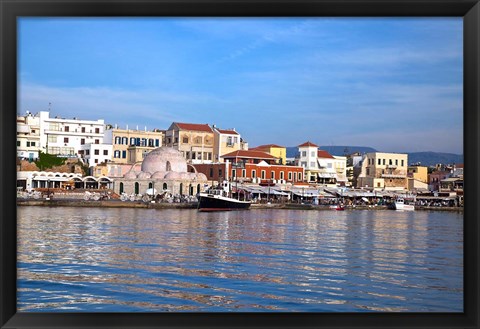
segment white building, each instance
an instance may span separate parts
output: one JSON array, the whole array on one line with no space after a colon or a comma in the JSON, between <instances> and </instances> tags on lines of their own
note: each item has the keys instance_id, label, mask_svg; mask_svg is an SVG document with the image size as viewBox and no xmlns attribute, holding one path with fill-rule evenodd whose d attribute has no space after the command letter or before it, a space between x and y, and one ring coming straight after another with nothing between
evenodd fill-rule
<instances>
[{"instance_id":1,"label":"white building","mask_svg":"<svg viewBox=\"0 0 480 329\"><path fill-rule=\"evenodd\" d=\"M24 116L17 116L17 156L22 159L29 160L36 160L39 155L39 150L41 150L40 133L40 118L31 114L32 113L27 112Z\"/></svg>"},{"instance_id":2,"label":"white building","mask_svg":"<svg viewBox=\"0 0 480 329\"><path fill-rule=\"evenodd\" d=\"M303 167L305 171L304 178L307 182L315 182L318 174L320 171L318 167L318 146L310 142L306 142L298 146L299 154L298 161L297 165Z\"/></svg>"},{"instance_id":3,"label":"white building","mask_svg":"<svg viewBox=\"0 0 480 329\"><path fill-rule=\"evenodd\" d=\"M40 136L40 142L41 150L50 154L65 156L77 157L82 146L88 144L102 144L104 137L104 119L94 120L82 120L77 118L67 119L58 117L52 118L49 117L50 112L42 111L37 114L39 116Z\"/></svg>"},{"instance_id":4,"label":"white building","mask_svg":"<svg viewBox=\"0 0 480 329\"><path fill-rule=\"evenodd\" d=\"M87 143L89 144L84 144L80 146L79 154L82 159L86 163L91 167L101 163L103 163L111 161L112 154L113 150L113 146L109 144L97 144Z\"/></svg>"},{"instance_id":5,"label":"white building","mask_svg":"<svg viewBox=\"0 0 480 329\"><path fill-rule=\"evenodd\" d=\"M408 154L373 152L364 155L361 172L357 180L357 187L362 188L371 188L379 190L402 190L408 188L408 179L407 175L408 169Z\"/></svg>"}]
</instances>

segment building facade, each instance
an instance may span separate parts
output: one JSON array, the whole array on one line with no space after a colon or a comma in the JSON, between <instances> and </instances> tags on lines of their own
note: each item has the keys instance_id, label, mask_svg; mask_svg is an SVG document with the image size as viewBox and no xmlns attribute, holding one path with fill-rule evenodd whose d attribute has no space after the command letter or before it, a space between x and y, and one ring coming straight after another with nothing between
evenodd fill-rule
<instances>
[{"instance_id":1,"label":"building facade","mask_svg":"<svg viewBox=\"0 0 480 329\"><path fill-rule=\"evenodd\" d=\"M38 159L39 153L42 149L40 137L40 120L39 116L35 116L28 111L25 115L21 116L17 116L17 156L21 159L28 160L32 161Z\"/></svg>"},{"instance_id":2,"label":"building facade","mask_svg":"<svg viewBox=\"0 0 480 329\"><path fill-rule=\"evenodd\" d=\"M116 163L133 163L137 160L137 156L133 156L129 150L130 147L140 147L144 150L151 151L156 148L164 145L165 134L165 130L155 129L152 131L126 129L112 128L105 131L105 144L109 144L112 145L112 153L111 160ZM141 161L141 158L137 161Z\"/></svg>"},{"instance_id":3,"label":"building facade","mask_svg":"<svg viewBox=\"0 0 480 329\"><path fill-rule=\"evenodd\" d=\"M362 162L362 169L357 181L357 187L362 188L372 188L378 190L402 190L407 189L408 185L407 177L408 161L408 154L390 153L372 152L364 155Z\"/></svg>"},{"instance_id":4,"label":"building facade","mask_svg":"<svg viewBox=\"0 0 480 329\"><path fill-rule=\"evenodd\" d=\"M244 150L248 149L248 144L244 141L239 133L234 128L228 129L220 129L214 125L212 129L214 133L214 162L222 162L225 160L221 157L228 153L238 150Z\"/></svg>"},{"instance_id":5,"label":"building facade","mask_svg":"<svg viewBox=\"0 0 480 329\"><path fill-rule=\"evenodd\" d=\"M408 177L419 181L428 184L428 167L422 166L409 166L408 169Z\"/></svg>"},{"instance_id":6,"label":"building facade","mask_svg":"<svg viewBox=\"0 0 480 329\"><path fill-rule=\"evenodd\" d=\"M111 161L112 153L112 145L108 144L97 144L87 143L89 144L84 144L80 146L80 150L78 152L83 162L87 164L91 167L93 167L101 163L105 163Z\"/></svg>"},{"instance_id":7,"label":"building facade","mask_svg":"<svg viewBox=\"0 0 480 329\"><path fill-rule=\"evenodd\" d=\"M214 133L211 127L207 124L196 124L173 122L165 133L165 145L173 148L181 153L188 163L195 164L206 163L210 163L214 162Z\"/></svg>"},{"instance_id":8,"label":"building facade","mask_svg":"<svg viewBox=\"0 0 480 329\"><path fill-rule=\"evenodd\" d=\"M287 164L286 155L286 147L281 146L274 144L268 144L264 145L261 145L254 148L251 150L256 150L268 153L278 159L278 164L283 165Z\"/></svg>"}]
</instances>

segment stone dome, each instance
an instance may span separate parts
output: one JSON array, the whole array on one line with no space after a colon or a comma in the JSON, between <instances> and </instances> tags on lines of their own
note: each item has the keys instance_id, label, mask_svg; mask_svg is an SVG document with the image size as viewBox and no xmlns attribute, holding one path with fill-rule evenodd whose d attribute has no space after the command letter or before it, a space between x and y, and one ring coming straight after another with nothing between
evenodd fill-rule
<instances>
[{"instance_id":1,"label":"stone dome","mask_svg":"<svg viewBox=\"0 0 480 329\"><path fill-rule=\"evenodd\" d=\"M152 174L151 178L156 179L163 179L165 177L166 173L167 172L162 171L158 171L153 174Z\"/></svg>"},{"instance_id":2,"label":"stone dome","mask_svg":"<svg viewBox=\"0 0 480 329\"><path fill-rule=\"evenodd\" d=\"M144 171L140 172L137 176L137 178L142 179L147 179L151 177L151 174L146 172L142 172Z\"/></svg>"},{"instance_id":3,"label":"stone dome","mask_svg":"<svg viewBox=\"0 0 480 329\"><path fill-rule=\"evenodd\" d=\"M151 174L158 172L168 172L172 171L177 172L187 172L187 163L180 152L170 147L163 146L155 149L146 155L142 163L141 168L141 172L147 172Z\"/></svg>"},{"instance_id":4,"label":"stone dome","mask_svg":"<svg viewBox=\"0 0 480 329\"><path fill-rule=\"evenodd\" d=\"M190 177L189 173L185 172L170 172L165 175L165 179L172 180L189 180L190 178Z\"/></svg>"},{"instance_id":5,"label":"stone dome","mask_svg":"<svg viewBox=\"0 0 480 329\"><path fill-rule=\"evenodd\" d=\"M124 176L124 178L129 179L135 179L137 176L134 171L131 171L127 172Z\"/></svg>"},{"instance_id":6,"label":"stone dome","mask_svg":"<svg viewBox=\"0 0 480 329\"><path fill-rule=\"evenodd\" d=\"M197 173L196 176L197 174L197 179L200 180L208 181L207 180L207 178L205 174L201 173Z\"/></svg>"}]
</instances>

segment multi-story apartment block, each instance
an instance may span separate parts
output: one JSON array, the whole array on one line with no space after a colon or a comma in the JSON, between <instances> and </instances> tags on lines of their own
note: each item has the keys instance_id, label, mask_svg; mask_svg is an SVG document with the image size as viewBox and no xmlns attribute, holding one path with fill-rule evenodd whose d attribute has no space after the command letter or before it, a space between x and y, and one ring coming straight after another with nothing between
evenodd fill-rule
<instances>
[{"instance_id":1,"label":"multi-story apartment block","mask_svg":"<svg viewBox=\"0 0 480 329\"><path fill-rule=\"evenodd\" d=\"M407 176L408 162L408 154L390 153L373 152L365 154L362 163L362 169L357 181L357 187L364 188L370 188L382 190L397 190L406 189L408 186Z\"/></svg>"},{"instance_id":2,"label":"multi-story apartment block","mask_svg":"<svg viewBox=\"0 0 480 329\"><path fill-rule=\"evenodd\" d=\"M264 145L261 145L254 148L251 150L256 150L266 152L279 159L277 164L284 165L286 164L286 147L281 146L274 144L268 144Z\"/></svg>"},{"instance_id":3,"label":"multi-story apartment block","mask_svg":"<svg viewBox=\"0 0 480 329\"><path fill-rule=\"evenodd\" d=\"M333 156L334 160L333 161L333 166L335 170L336 174L336 183L343 186L347 185L348 181L347 174L347 157L345 156Z\"/></svg>"},{"instance_id":4,"label":"multi-story apartment block","mask_svg":"<svg viewBox=\"0 0 480 329\"><path fill-rule=\"evenodd\" d=\"M40 137L40 118L28 112L22 116L17 116L17 155L19 158L32 161L38 158L40 149L42 150L41 146Z\"/></svg>"},{"instance_id":5,"label":"multi-story apartment block","mask_svg":"<svg viewBox=\"0 0 480 329\"><path fill-rule=\"evenodd\" d=\"M112 128L105 131L105 144L109 144L112 145L112 155L111 160L116 163L133 163L137 161L142 161L144 153L164 145L165 134L164 130L155 129L152 131L141 130L135 129L136 130L128 129Z\"/></svg>"},{"instance_id":6,"label":"multi-story apartment block","mask_svg":"<svg viewBox=\"0 0 480 329\"><path fill-rule=\"evenodd\" d=\"M181 152L189 164L212 163L214 160L214 132L208 124L197 124L173 122L167 130L165 134L165 145L173 148Z\"/></svg>"},{"instance_id":7,"label":"multi-story apartment block","mask_svg":"<svg viewBox=\"0 0 480 329\"><path fill-rule=\"evenodd\" d=\"M40 134L40 143L42 150L47 153L62 156L75 157L79 156L79 152L82 145L91 144L102 144L104 136L104 119L94 120L81 120L77 118L67 119L58 117L50 118L50 113L46 111L40 111L38 114L39 118Z\"/></svg>"},{"instance_id":8,"label":"multi-story apartment block","mask_svg":"<svg viewBox=\"0 0 480 329\"><path fill-rule=\"evenodd\" d=\"M234 128L230 129L220 129L214 125L213 125L212 129L214 133L214 149L213 147L214 162L222 162L224 161L222 157L225 154L230 153L234 151L241 150L248 150L248 144L244 141L239 133Z\"/></svg>"}]
</instances>

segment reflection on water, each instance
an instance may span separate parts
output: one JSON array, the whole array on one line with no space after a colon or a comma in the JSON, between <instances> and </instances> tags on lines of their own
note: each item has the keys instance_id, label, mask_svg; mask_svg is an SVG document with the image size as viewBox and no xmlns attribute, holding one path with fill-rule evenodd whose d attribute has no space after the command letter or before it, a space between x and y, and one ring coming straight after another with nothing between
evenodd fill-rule
<instances>
[{"instance_id":1,"label":"reflection on water","mask_svg":"<svg viewBox=\"0 0 480 329\"><path fill-rule=\"evenodd\" d=\"M463 311L463 214L438 212L344 211L255 210L235 212L199 213L195 210L179 210L18 207L18 310L25 312L52 311L106 312L229 311L299 311L304 312L403 311L426 312Z\"/></svg>"}]
</instances>

